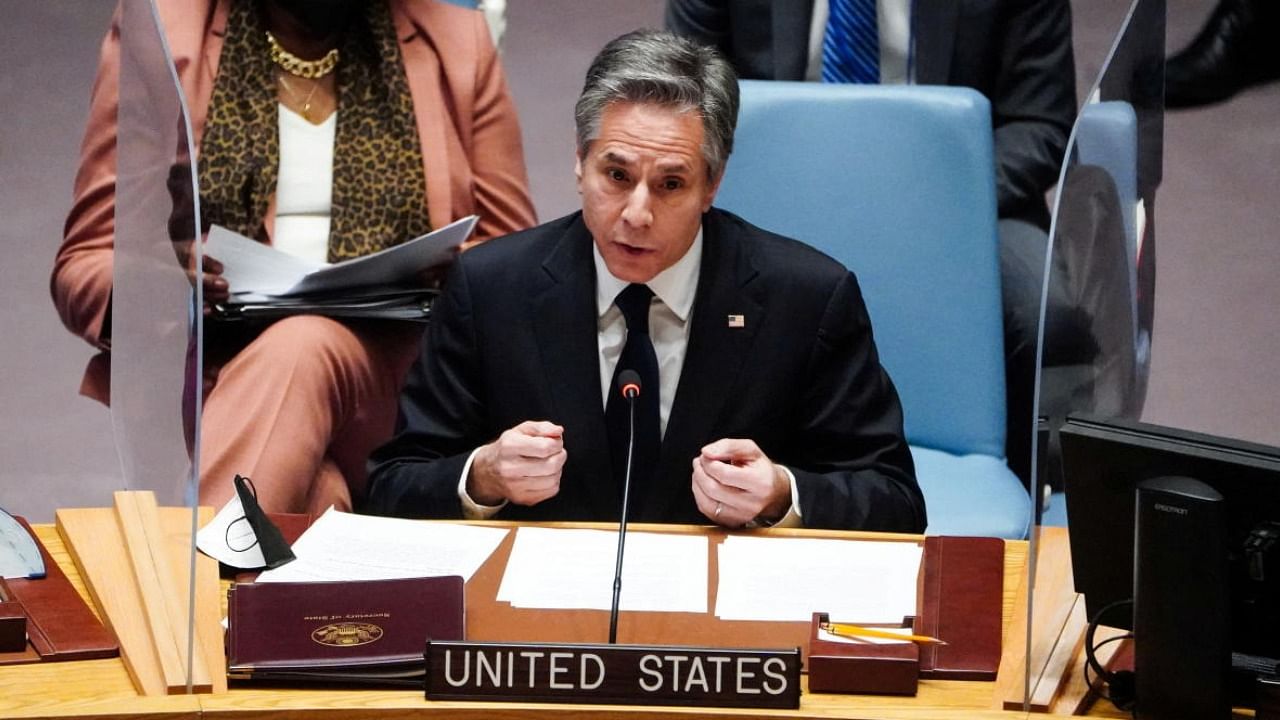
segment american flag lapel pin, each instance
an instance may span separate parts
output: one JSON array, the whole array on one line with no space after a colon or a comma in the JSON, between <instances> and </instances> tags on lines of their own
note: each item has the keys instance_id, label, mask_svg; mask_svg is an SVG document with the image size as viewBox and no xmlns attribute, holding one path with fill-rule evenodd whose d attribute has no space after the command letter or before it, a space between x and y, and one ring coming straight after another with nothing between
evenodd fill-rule
<instances>
[{"instance_id":1,"label":"american flag lapel pin","mask_svg":"<svg viewBox=\"0 0 1280 720\"><path fill-rule=\"evenodd\" d=\"M745 316L740 314L729 314L727 317L727 324L729 328L745 328Z\"/></svg>"}]
</instances>

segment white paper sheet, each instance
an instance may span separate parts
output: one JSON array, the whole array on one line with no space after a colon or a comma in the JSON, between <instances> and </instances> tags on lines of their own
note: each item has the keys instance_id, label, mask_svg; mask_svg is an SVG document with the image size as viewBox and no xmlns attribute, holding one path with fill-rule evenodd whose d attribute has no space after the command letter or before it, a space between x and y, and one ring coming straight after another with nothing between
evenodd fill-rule
<instances>
[{"instance_id":1,"label":"white paper sheet","mask_svg":"<svg viewBox=\"0 0 1280 720\"><path fill-rule=\"evenodd\" d=\"M610 531L521 527L518 532L496 599L517 607L557 609L611 609L617 533ZM705 536L628 532L626 539L620 601L622 610L706 613L707 608L707 572L708 540Z\"/></svg>"},{"instance_id":2,"label":"white paper sheet","mask_svg":"<svg viewBox=\"0 0 1280 720\"><path fill-rule=\"evenodd\" d=\"M915 613L917 579L923 548L917 543L825 539L730 536L719 546L716 615L724 620L809 621L816 610L845 622L861 624L896 623Z\"/></svg>"},{"instance_id":3,"label":"white paper sheet","mask_svg":"<svg viewBox=\"0 0 1280 720\"><path fill-rule=\"evenodd\" d=\"M216 225L211 228L203 249L206 254L222 263L230 291L237 300L256 301L270 296L327 293L370 287L383 288L412 281L422 271L449 262L470 234L478 217L470 215L423 236L372 254L332 264L316 264L290 255Z\"/></svg>"},{"instance_id":4,"label":"white paper sheet","mask_svg":"<svg viewBox=\"0 0 1280 720\"><path fill-rule=\"evenodd\" d=\"M296 257L241 235L221 226L215 225L210 228L203 250L204 254L217 260L223 264L223 277L232 293L251 293L255 295L272 295L284 292L309 273L320 269L323 265Z\"/></svg>"},{"instance_id":5,"label":"white paper sheet","mask_svg":"<svg viewBox=\"0 0 1280 720\"><path fill-rule=\"evenodd\" d=\"M297 559L277 569L264 572L257 578L259 582L284 581L368 580L459 575L467 581L494 551L508 533L508 529L358 515L340 512L330 508L305 531L292 547Z\"/></svg>"}]
</instances>

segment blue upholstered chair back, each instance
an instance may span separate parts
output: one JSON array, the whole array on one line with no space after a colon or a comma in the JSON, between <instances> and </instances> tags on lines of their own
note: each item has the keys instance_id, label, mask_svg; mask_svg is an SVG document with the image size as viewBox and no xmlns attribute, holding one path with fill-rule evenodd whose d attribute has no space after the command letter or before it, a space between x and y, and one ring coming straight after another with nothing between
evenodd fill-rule
<instances>
[{"instance_id":1,"label":"blue upholstered chair back","mask_svg":"<svg viewBox=\"0 0 1280 720\"><path fill-rule=\"evenodd\" d=\"M973 90L945 87L840 86L805 83L742 81L742 107L733 151L715 204L759 226L807 242L845 264L857 274L869 310L880 355L902 398L906 430L929 509L930 533L1023 536L1030 520L1030 501L1018 480L1005 466L1005 379L992 136L989 101Z\"/></svg>"},{"instance_id":2,"label":"blue upholstered chair back","mask_svg":"<svg viewBox=\"0 0 1280 720\"><path fill-rule=\"evenodd\" d=\"M1005 414L1003 347L991 125L988 101L974 90L934 87L828 86L818 84L744 81L736 143L716 204L764 228L802 240L831 255L856 273L867 303L882 361L901 393L908 439L913 443L949 452L1004 456Z\"/></svg>"},{"instance_id":3,"label":"blue upholstered chair back","mask_svg":"<svg viewBox=\"0 0 1280 720\"><path fill-rule=\"evenodd\" d=\"M1127 273L1127 286L1122 289L1129 299L1135 324L1132 330L1135 377L1127 390L1123 416L1138 420L1144 405L1146 381L1150 366L1151 328L1138 326L1139 311L1137 306L1138 286L1137 274L1138 248L1138 190L1137 185L1138 163L1138 122L1136 113L1131 103L1113 100L1086 104L1078 116L1074 132L1074 146L1078 163L1101 166L1110 175L1116 186L1125 233Z\"/></svg>"}]
</instances>

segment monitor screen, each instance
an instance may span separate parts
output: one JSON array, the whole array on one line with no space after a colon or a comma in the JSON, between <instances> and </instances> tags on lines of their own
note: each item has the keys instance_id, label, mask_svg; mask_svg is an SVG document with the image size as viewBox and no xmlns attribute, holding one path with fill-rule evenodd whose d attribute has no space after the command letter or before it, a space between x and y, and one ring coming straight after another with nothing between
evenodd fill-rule
<instances>
[{"instance_id":1,"label":"monitor screen","mask_svg":"<svg viewBox=\"0 0 1280 720\"><path fill-rule=\"evenodd\" d=\"M1232 652L1280 658L1280 526L1280 449L1142 423L1073 416L1062 426L1060 438L1075 589L1086 596L1086 608L1091 619L1108 603L1133 597L1135 488L1142 480L1165 476L1187 476L1208 484L1222 494L1226 503L1231 593ZM1103 624L1130 629L1133 618L1130 605L1101 618Z\"/></svg>"}]
</instances>

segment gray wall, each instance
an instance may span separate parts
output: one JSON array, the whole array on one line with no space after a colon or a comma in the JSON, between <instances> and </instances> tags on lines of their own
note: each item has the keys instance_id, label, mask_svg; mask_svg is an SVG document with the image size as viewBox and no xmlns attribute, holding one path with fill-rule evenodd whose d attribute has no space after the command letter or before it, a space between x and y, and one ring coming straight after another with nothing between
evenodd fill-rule
<instances>
[{"instance_id":1,"label":"gray wall","mask_svg":"<svg viewBox=\"0 0 1280 720\"><path fill-rule=\"evenodd\" d=\"M92 349L62 328L49 297L49 275L67 211L98 50L114 4L103 0L59 0L53 3L6 0L0 4L0 68L0 242L6 257L0 264L0 425L0 506L39 519L51 519L53 506L106 501L119 476L107 409L78 395L79 378Z\"/></svg>"}]
</instances>

